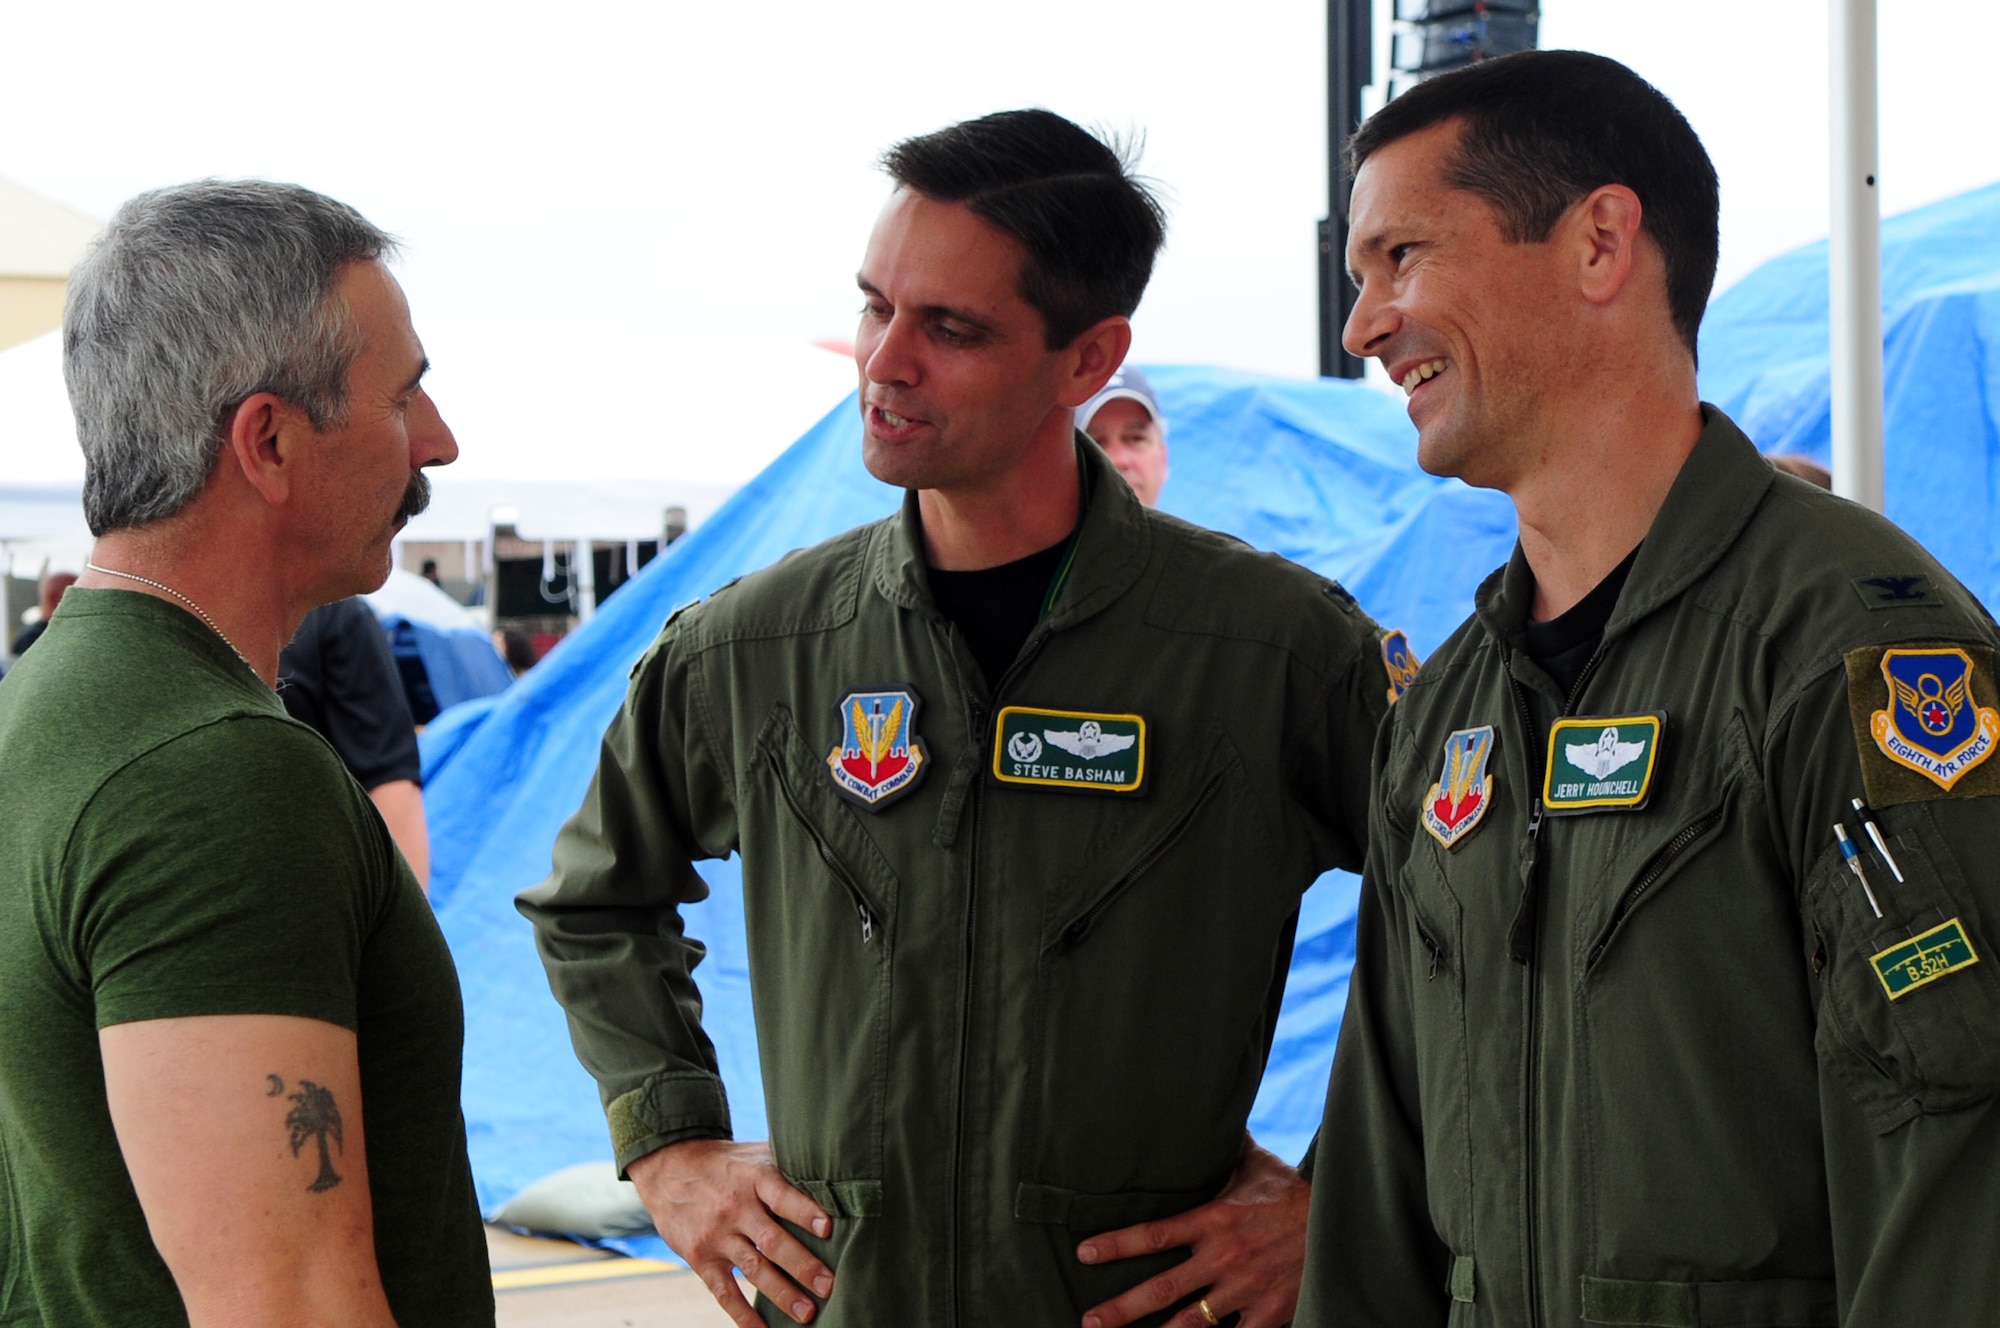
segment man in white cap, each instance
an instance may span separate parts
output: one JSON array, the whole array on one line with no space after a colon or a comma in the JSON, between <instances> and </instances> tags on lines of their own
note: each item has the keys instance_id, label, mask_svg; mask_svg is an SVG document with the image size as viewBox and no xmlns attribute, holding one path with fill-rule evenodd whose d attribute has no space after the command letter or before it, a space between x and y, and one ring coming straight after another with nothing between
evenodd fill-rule
<instances>
[{"instance_id":1,"label":"man in white cap","mask_svg":"<svg viewBox=\"0 0 2000 1328\"><path fill-rule=\"evenodd\" d=\"M1077 425L1097 443L1147 508L1156 507L1168 473L1167 426L1148 380L1140 370L1129 365L1121 368L1076 414Z\"/></svg>"}]
</instances>

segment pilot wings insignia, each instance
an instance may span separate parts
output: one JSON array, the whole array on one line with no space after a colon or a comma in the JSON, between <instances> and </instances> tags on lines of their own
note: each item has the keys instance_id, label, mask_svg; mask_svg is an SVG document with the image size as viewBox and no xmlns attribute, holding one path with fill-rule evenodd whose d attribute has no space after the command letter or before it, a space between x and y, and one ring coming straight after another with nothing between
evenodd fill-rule
<instances>
[{"instance_id":1,"label":"pilot wings insignia","mask_svg":"<svg viewBox=\"0 0 2000 1328\"><path fill-rule=\"evenodd\" d=\"M1044 730L1042 736L1048 744L1084 760L1093 760L1127 750L1137 741L1137 734L1117 735L1104 733L1100 724L1093 720L1085 720L1076 731Z\"/></svg>"},{"instance_id":2,"label":"pilot wings insignia","mask_svg":"<svg viewBox=\"0 0 2000 1328\"><path fill-rule=\"evenodd\" d=\"M1619 728L1605 727L1595 744L1565 745L1566 756L1577 768L1600 780L1641 758L1645 754L1646 742L1622 742Z\"/></svg>"}]
</instances>

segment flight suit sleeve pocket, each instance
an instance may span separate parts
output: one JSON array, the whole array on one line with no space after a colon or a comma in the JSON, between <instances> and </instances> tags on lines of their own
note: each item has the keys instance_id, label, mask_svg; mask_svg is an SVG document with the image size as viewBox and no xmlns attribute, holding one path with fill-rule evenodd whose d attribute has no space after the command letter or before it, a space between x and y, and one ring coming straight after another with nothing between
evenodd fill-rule
<instances>
[{"instance_id":1,"label":"flight suit sleeve pocket","mask_svg":"<svg viewBox=\"0 0 2000 1328\"><path fill-rule=\"evenodd\" d=\"M1822 983L1818 1048L1823 1061L1876 1128L1885 1134L1918 1115L1955 1111L1983 1102L2000 1090L2000 967L1987 959L1990 911L1964 873L1934 804L1909 804L1883 810L1880 822L1901 880L1879 853L1865 852L1861 860L1870 884L1867 893L1836 849L1827 850L1809 878L1805 900L1810 946Z\"/></svg>"}]
</instances>

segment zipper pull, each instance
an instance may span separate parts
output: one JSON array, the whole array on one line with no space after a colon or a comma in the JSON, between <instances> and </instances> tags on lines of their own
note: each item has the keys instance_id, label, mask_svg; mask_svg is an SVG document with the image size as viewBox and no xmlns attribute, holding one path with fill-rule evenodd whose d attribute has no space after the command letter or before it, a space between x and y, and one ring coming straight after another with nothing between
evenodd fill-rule
<instances>
[{"instance_id":1,"label":"zipper pull","mask_svg":"<svg viewBox=\"0 0 2000 1328\"><path fill-rule=\"evenodd\" d=\"M1544 816L1541 800L1538 794L1531 803L1531 812L1527 828L1527 847L1523 887L1516 914L1509 930L1508 943L1509 956L1517 963L1526 966L1532 959L1538 907L1536 877L1538 863L1539 835Z\"/></svg>"},{"instance_id":2,"label":"zipper pull","mask_svg":"<svg viewBox=\"0 0 2000 1328\"><path fill-rule=\"evenodd\" d=\"M872 940L874 929L874 919L872 913L865 904L856 904L861 926L861 935L864 945Z\"/></svg>"},{"instance_id":3,"label":"zipper pull","mask_svg":"<svg viewBox=\"0 0 2000 1328\"><path fill-rule=\"evenodd\" d=\"M1436 944L1426 938L1425 942L1429 952L1429 961L1427 981L1434 981L1437 974L1440 952Z\"/></svg>"}]
</instances>

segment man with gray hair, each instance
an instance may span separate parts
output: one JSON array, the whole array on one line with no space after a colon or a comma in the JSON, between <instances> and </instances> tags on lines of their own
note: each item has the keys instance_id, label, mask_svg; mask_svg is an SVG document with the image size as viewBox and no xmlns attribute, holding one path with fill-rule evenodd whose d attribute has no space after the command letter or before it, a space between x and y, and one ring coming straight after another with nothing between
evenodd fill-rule
<instances>
[{"instance_id":1,"label":"man with gray hair","mask_svg":"<svg viewBox=\"0 0 2000 1328\"><path fill-rule=\"evenodd\" d=\"M0 1173L0 1321L79 1325L492 1325L494 1309L458 1103L463 1012L450 957L423 895L367 798L320 737L289 718L273 692L280 651L311 606L379 586L389 571L391 537L429 497L421 467L452 461L457 444L420 383L427 364L400 289L384 264L393 242L349 207L293 185L206 182L144 194L126 203L72 277L64 330L65 370L86 461L85 508L97 545L38 647L0 688L0 965Z\"/></svg>"}]
</instances>

